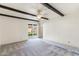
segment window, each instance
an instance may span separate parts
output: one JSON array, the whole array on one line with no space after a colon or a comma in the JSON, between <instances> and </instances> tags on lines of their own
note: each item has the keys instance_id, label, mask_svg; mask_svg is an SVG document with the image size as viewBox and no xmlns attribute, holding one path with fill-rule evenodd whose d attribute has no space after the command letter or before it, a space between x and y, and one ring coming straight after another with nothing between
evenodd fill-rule
<instances>
[{"instance_id":1,"label":"window","mask_svg":"<svg viewBox=\"0 0 79 59\"><path fill-rule=\"evenodd\" d=\"M32 36L37 36L37 24L28 24L28 36L34 37Z\"/></svg>"}]
</instances>

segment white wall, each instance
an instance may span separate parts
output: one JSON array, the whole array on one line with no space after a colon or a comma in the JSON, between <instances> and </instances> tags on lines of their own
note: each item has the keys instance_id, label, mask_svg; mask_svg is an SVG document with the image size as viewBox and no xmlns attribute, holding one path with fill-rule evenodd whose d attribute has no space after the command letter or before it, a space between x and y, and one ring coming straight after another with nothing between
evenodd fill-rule
<instances>
[{"instance_id":1,"label":"white wall","mask_svg":"<svg viewBox=\"0 0 79 59\"><path fill-rule=\"evenodd\" d=\"M43 35L44 37L43 38L45 39L54 41L60 43L70 45L76 47L78 47L79 49L79 16L78 11L77 13L69 15L66 15L63 17L58 16L54 18L52 18L48 21L43 24ZM52 16L51 15L51 17L52 17ZM69 41L70 41L70 42L69 43Z\"/></svg>"},{"instance_id":2,"label":"white wall","mask_svg":"<svg viewBox=\"0 0 79 59\"><path fill-rule=\"evenodd\" d=\"M8 17L0 16L0 45L11 43L21 41L29 39L28 38L28 33L27 35L28 31L28 24L31 23L36 23L34 22L25 20L13 18Z\"/></svg>"}]
</instances>

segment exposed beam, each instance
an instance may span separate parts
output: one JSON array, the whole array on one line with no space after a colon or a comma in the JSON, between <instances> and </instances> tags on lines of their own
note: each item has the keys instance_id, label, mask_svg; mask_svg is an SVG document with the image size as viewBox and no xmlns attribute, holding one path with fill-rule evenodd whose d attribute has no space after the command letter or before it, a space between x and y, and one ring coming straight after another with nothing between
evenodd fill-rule
<instances>
[{"instance_id":1,"label":"exposed beam","mask_svg":"<svg viewBox=\"0 0 79 59\"><path fill-rule=\"evenodd\" d=\"M14 18L26 20L38 22L40 21L36 20L26 18L14 16L5 14L0 13L0 16L2 16Z\"/></svg>"},{"instance_id":2,"label":"exposed beam","mask_svg":"<svg viewBox=\"0 0 79 59\"><path fill-rule=\"evenodd\" d=\"M61 16L63 16L65 15L58 10L49 4L47 3L40 3L49 9L53 11Z\"/></svg>"},{"instance_id":3,"label":"exposed beam","mask_svg":"<svg viewBox=\"0 0 79 59\"><path fill-rule=\"evenodd\" d=\"M32 16L36 16L34 17L38 16L24 11L22 11L11 7L5 6L0 4L0 7L6 9L17 12L24 14L31 15ZM44 17L41 18L44 19L48 20L48 18Z\"/></svg>"}]
</instances>

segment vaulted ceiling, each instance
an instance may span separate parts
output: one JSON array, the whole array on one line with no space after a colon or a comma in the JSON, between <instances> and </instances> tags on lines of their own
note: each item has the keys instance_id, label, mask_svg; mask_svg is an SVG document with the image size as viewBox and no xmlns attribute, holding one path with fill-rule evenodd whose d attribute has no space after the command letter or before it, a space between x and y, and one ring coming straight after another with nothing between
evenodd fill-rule
<instances>
[{"instance_id":1,"label":"vaulted ceiling","mask_svg":"<svg viewBox=\"0 0 79 59\"><path fill-rule=\"evenodd\" d=\"M42 16L49 19L57 16L61 17L61 16L49 9L43 5L39 3L1 3L1 5L2 5L14 8L22 11L30 13L36 15L38 14L38 10L42 10L41 11ZM49 4L61 12L65 15L67 15L71 14L76 13L76 10L79 10L79 4L75 3L77 4L72 3L74 4L70 3L49 3ZM17 12L16 12L2 8L0 6L0 13L11 15L20 17L27 18L31 19L38 20L37 17L31 16L32 15L27 15Z\"/></svg>"},{"instance_id":2,"label":"vaulted ceiling","mask_svg":"<svg viewBox=\"0 0 79 59\"><path fill-rule=\"evenodd\" d=\"M39 3L1 3L1 5L9 7L20 10L26 12L36 15L38 14L38 10L41 10L41 13L43 18L41 19L49 19L51 14L52 15L54 15L52 16L57 15L55 13L50 10L46 7ZM35 19L33 20L38 20L38 18L30 15L26 15L18 12L14 12L14 11L3 8L0 7L0 13L9 15L21 17L26 18Z\"/></svg>"}]
</instances>

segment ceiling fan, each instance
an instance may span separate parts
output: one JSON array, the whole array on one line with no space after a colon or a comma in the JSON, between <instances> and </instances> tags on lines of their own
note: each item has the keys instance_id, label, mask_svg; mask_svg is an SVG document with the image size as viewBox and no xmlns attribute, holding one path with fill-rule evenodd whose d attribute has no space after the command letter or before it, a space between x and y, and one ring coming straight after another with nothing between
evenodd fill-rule
<instances>
[{"instance_id":1,"label":"ceiling fan","mask_svg":"<svg viewBox=\"0 0 79 59\"><path fill-rule=\"evenodd\" d=\"M41 19L42 16L43 18L43 10L39 9L37 11L37 19Z\"/></svg>"}]
</instances>

